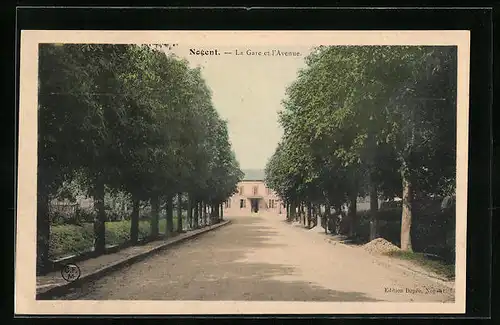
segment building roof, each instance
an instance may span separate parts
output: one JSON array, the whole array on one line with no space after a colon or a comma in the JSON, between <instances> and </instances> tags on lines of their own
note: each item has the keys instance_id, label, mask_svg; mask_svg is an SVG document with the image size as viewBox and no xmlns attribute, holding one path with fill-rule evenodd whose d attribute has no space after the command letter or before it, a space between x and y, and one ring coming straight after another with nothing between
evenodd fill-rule
<instances>
[{"instance_id":1,"label":"building roof","mask_svg":"<svg viewBox=\"0 0 500 325\"><path fill-rule=\"evenodd\" d=\"M243 181L264 181L265 175L265 174L264 170L260 169L245 169L241 171L243 171L244 175Z\"/></svg>"}]
</instances>

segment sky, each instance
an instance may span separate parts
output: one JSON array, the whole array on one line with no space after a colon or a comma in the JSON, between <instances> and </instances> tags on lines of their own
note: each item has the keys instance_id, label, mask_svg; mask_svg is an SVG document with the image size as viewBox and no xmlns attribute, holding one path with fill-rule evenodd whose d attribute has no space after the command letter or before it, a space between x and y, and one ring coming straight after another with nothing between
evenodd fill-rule
<instances>
[{"instance_id":1,"label":"sky","mask_svg":"<svg viewBox=\"0 0 500 325\"><path fill-rule=\"evenodd\" d=\"M285 97L286 88L295 80L299 69L305 67L304 59L311 50L306 46L282 46L275 48L267 46L254 46L240 47L222 46L198 48L194 46L185 46L179 45L172 50L177 56L187 59L192 67L200 66L204 79L212 91L212 100L221 117L228 121L229 136L238 161L242 169L264 169L268 160L272 155L282 135L282 129L278 122L278 113L282 108L281 102ZM241 54L249 50L263 53L275 49L298 52L301 56L261 56L235 55L235 49ZM222 55L208 56L190 55L190 48L204 50L217 49ZM227 51L233 52L230 54L223 54Z\"/></svg>"}]
</instances>

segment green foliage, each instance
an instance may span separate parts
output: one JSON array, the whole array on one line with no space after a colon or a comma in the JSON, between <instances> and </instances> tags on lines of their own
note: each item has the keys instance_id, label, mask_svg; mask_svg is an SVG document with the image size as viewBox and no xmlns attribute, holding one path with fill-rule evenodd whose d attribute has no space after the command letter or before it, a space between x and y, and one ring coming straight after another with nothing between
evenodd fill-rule
<instances>
[{"instance_id":1,"label":"green foliage","mask_svg":"<svg viewBox=\"0 0 500 325\"><path fill-rule=\"evenodd\" d=\"M38 168L39 218L39 246L47 245L48 231L46 215L48 198L65 199L75 202L80 196L90 196L105 204L98 204L98 224L103 223L103 213L111 220L120 218L124 213L123 206L134 198L146 203L155 198L166 199L177 193L194 193L198 199L217 204L233 194L242 175L229 142L226 122L221 119L212 103L211 92L203 79L199 68L190 68L187 62L167 53L168 46L92 44L42 44L39 50L39 159ZM98 226L100 237L105 233Z\"/></svg>"},{"instance_id":2,"label":"green foliage","mask_svg":"<svg viewBox=\"0 0 500 325\"><path fill-rule=\"evenodd\" d=\"M283 101L284 109L280 114L280 121L285 135L269 162L267 170L268 182L282 195L286 197L299 193L288 193L286 189L296 189L303 197L307 192L307 184L320 184L325 193L331 184L346 183L346 179L359 179L358 192L363 192L369 174L375 180L381 193L390 198L402 190L398 174L401 169L410 170L419 184L418 189L428 194L451 193L454 180L455 134L454 123L456 115L454 85L456 54L454 49L445 47L393 46L331 46L317 48L306 60L308 66L300 72L297 79L287 90L287 98ZM342 200L342 194L353 190L347 183L345 187L330 191Z\"/></svg>"},{"instance_id":3,"label":"green foliage","mask_svg":"<svg viewBox=\"0 0 500 325\"><path fill-rule=\"evenodd\" d=\"M412 261L423 267L440 275L450 280L454 279L455 275L455 264L443 263L445 262L430 259L426 255L422 253L418 253L401 251L392 251L386 254L386 255L404 260Z\"/></svg>"},{"instance_id":4,"label":"green foliage","mask_svg":"<svg viewBox=\"0 0 500 325\"><path fill-rule=\"evenodd\" d=\"M53 259L90 252L93 248L94 238L93 225L90 223L84 223L80 225L70 225L66 224L60 225L53 225L51 229L50 252L49 257ZM106 241L108 245L119 245L127 243L130 238L130 221L124 220L125 221L109 222L106 223ZM145 240L149 237L151 229L149 221L145 220L139 222L139 240ZM165 219L161 219L159 223L160 233L164 234L166 226ZM176 226L177 218L178 217L174 216L174 226Z\"/></svg>"},{"instance_id":5,"label":"green foliage","mask_svg":"<svg viewBox=\"0 0 500 325\"><path fill-rule=\"evenodd\" d=\"M269 160L266 167L266 183L287 202L310 202L338 206L349 202L350 197L364 196L374 189L377 197L393 198L398 196L403 198L403 176L416 199L453 194L455 181L456 129L456 47L396 46L319 46L306 59L307 67L299 72L296 80L288 87L279 118L284 134L274 154Z\"/></svg>"},{"instance_id":6,"label":"green foliage","mask_svg":"<svg viewBox=\"0 0 500 325\"><path fill-rule=\"evenodd\" d=\"M68 255L77 254L89 251L93 248L94 234L92 224L85 224L84 226L68 225L59 225L51 227L51 232L49 258L54 258L63 257Z\"/></svg>"},{"instance_id":7,"label":"green foliage","mask_svg":"<svg viewBox=\"0 0 500 325\"><path fill-rule=\"evenodd\" d=\"M128 220L131 209L131 195L125 192L121 191L107 191L105 195L105 204L106 214L109 221L119 220L123 218Z\"/></svg>"},{"instance_id":8,"label":"green foliage","mask_svg":"<svg viewBox=\"0 0 500 325\"><path fill-rule=\"evenodd\" d=\"M199 68L191 69L186 62L150 46L65 44L61 46L41 45L40 76L41 154L48 166L55 170L67 170L68 174L55 173L51 175L42 170L42 176L47 174L47 181L42 177L42 182L59 189L59 183L54 184L56 177L76 178L75 171L80 173L87 190L91 189L95 177L99 177L112 189L123 189L146 200L154 193L168 192L172 193L193 188L207 188L209 180L219 182L228 182L229 189L222 190L223 199L233 188L235 177L240 171L230 148L225 122L221 120L211 102L211 93L203 79ZM70 148L73 154L66 156L60 151Z\"/></svg>"}]
</instances>

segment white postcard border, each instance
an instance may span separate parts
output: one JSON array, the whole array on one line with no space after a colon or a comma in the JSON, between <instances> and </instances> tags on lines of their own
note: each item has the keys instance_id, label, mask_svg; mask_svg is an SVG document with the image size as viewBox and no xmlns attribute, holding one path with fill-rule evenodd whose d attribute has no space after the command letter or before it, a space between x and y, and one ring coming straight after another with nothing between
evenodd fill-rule
<instances>
[{"instance_id":1,"label":"white postcard border","mask_svg":"<svg viewBox=\"0 0 500 325\"><path fill-rule=\"evenodd\" d=\"M15 314L22 314L231 314L369 314L442 313L465 313L466 269L466 244L468 145L470 37L469 31L104 31L24 30L21 33L19 111L17 221L15 266ZM181 43L212 46L225 45L239 46L304 44L304 46L327 45L456 45L458 49L457 116L456 257L455 303L334 302L220 301L45 301L35 300L36 284L36 215L37 121L38 43L150 43Z\"/></svg>"}]
</instances>

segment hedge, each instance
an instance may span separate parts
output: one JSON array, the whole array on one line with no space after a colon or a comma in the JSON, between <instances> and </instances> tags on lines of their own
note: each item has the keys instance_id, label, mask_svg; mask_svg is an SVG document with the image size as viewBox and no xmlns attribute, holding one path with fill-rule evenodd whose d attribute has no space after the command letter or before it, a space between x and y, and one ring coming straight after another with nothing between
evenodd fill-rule
<instances>
[{"instance_id":1,"label":"hedge","mask_svg":"<svg viewBox=\"0 0 500 325\"><path fill-rule=\"evenodd\" d=\"M450 262L454 262L455 250L455 225L454 214L444 213L433 210L415 211L411 232L413 251L437 255ZM400 245L401 219L401 209L395 208L394 209L380 210L378 214L379 224L379 236L398 246ZM356 232L358 238L365 242L369 241L370 229L370 219L368 211L358 213Z\"/></svg>"},{"instance_id":2,"label":"hedge","mask_svg":"<svg viewBox=\"0 0 500 325\"><path fill-rule=\"evenodd\" d=\"M67 224L51 226L50 246L49 253L49 258L52 259L93 251L94 237L93 223L85 223L81 225L73 225ZM124 220L122 221L114 221L106 222L106 245L117 245L126 243L130 238L130 220ZM149 237L151 228L149 220L141 220L139 223L139 241ZM159 230L161 234L165 233L166 223L166 219L159 219ZM177 226L177 217L174 215L174 230Z\"/></svg>"}]
</instances>

